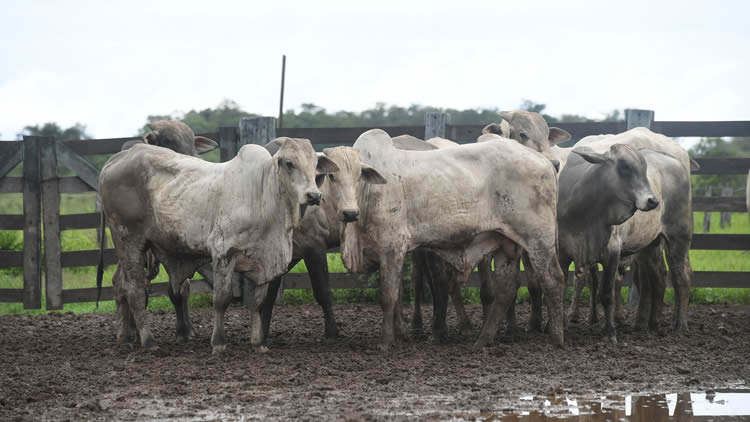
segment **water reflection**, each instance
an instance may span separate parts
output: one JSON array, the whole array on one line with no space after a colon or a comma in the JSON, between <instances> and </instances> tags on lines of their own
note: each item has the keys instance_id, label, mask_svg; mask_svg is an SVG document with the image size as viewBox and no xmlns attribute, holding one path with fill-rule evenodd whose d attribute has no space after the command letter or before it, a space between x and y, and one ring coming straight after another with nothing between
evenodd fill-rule
<instances>
[{"instance_id":1,"label":"water reflection","mask_svg":"<svg viewBox=\"0 0 750 422\"><path fill-rule=\"evenodd\" d=\"M730 421L750 419L750 390L718 390L699 393L688 392L663 394L619 396L613 395L592 399L561 397L554 398L525 396L519 404L519 411L506 411L496 414L483 413L469 418L464 415L457 415L457 419L494 420L528 422L539 422L564 419L568 421L583 421L587 422L612 421Z\"/></svg>"}]
</instances>

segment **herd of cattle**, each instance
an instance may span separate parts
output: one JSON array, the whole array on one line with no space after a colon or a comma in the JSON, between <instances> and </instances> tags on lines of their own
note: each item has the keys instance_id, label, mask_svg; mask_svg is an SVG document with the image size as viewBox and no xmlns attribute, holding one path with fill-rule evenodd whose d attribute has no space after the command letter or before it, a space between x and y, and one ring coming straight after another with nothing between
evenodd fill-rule
<instances>
[{"instance_id":1,"label":"herd of cattle","mask_svg":"<svg viewBox=\"0 0 750 422\"><path fill-rule=\"evenodd\" d=\"M326 337L338 336L328 285L327 250L340 247L342 259L349 272L380 272L383 348L388 348L406 335L400 297L403 265L407 253L413 253L412 269L418 301L423 283L428 282L434 297L433 336L445 335L445 313L450 296L457 309L460 330L471 326L460 299L460 285L478 265L483 318L477 346L489 345L502 325L511 330L515 322L514 303L521 282L520 265L522 260L533 307L527 329L546 331L553 343L563 344L566 317L563 307L564 279L571 262L575 263L578 293L587 280L592 289L592 320L596 319L596 299L604 306L604 337L615 342L616 282L630 265L641 297L635 323L636 329L659 330L666 279L668 275L676 292L672 328L678 332L688 331L687 310L692 271L688 254L692 236L690 172L698 167L678 143L643 127L615 135L589 136L568 149L555 146L571 138L566 131L549 126L537 112L502 112L503 121L486 126L476 143L461 145L440 137L424 141L405 135L393 138L379 128L362 133L352 147L335 147L316 153L308 139L277 138L264 147L245 144L234 158L224 163L210 163L197 156L218 146L213 140L195 136L183 122L167 121L153 123L143 142L131 142L106 162L99 177L103 221L110 229L119 263L112 281L118 313L118 342L130 342L139 337L144 349L157 348L150 330L144 288L162 264L169 276L169 295L177 314L176 336L183 342L194 335L188 310L189 278L198 270L212 280L214 296L213 352L225 350L224 314L232 299L232 278L235 271L250 280L251 345L262 352L282 274L304 259L316 299L323 309ZM417 301L412 328L423 325ZM101 288L102 260L96 284ZM546 304L546 325L543 321L542 303ZM570 312L576 314L577 295Z\"/></svg>"}]
</instances>

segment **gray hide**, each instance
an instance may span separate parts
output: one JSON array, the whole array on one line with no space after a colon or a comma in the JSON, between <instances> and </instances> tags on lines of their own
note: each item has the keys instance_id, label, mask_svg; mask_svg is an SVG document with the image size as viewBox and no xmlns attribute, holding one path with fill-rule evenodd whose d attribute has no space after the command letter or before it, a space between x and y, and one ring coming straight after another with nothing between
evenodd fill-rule
<instances>
[{"instance_id":1,"label":"gray hide","mask_svg":"<svg viewBox=\"0 0 750 422\"><path fill-rule=\"evenodd\" d=\"M174 291L180 292L181 284L201 265L210 262L213 268L215 320L211 342L215 353L225 350L224 313L232 298L231 277L235 270L254 280L255 298L264 297L268 281L285 272L292 257L292 230L299 225L302 206L319 204L321 195L315 183L315 171L326 173L336 171L336 166L329 160L317 157L309 141L288 139L273 157L264 148L254 145L243 146L236 157L226 163L216 164L185 156L166 149L145 145L137 145L110 158L100 173L99 181L103 208L122 270L121 300L129 306L143 346L149 349L156 347L143 307L145 300L142 294L145 252L149 247L165 267ZM252 346L261 347L262 331L259 312L256 305L251 311L253 325L251 339Z\"/></svg>"},{"instance_id":2,"label":"gray hide","mask_svg":"<svg viewBox=\"0 0 750 422\"><path fill-rule=\"evenodd\" d=\"M360 220L345 226L342 239L342 259L351 272L368 272L380 267L383 313L383 344L387 349L404 333L398 297L403 260L406 253L420 247L435 253L455 267L464 281L478 261L488 253L496 251L496 272L509 272L502 278L510 284L502 289L517 288L513 268L502 265L507 256L524 249L529 255L532 273L544 279L545 292L549 295L550 333L554 342L561 344L563 340L562 319L562 273L557 263L556 247L556 184L554 171L548 160L534 151L498 137L498 141L430 151L402 151L394 148L390 137L383 130L373 129L361 135L354 146L360 153L360 159L378 169L389 182L384 185L365 185L360 196ZM484 345L491 342L509 304L498 300L493 305L477 344Z\"/></svg>"}]
</instances>

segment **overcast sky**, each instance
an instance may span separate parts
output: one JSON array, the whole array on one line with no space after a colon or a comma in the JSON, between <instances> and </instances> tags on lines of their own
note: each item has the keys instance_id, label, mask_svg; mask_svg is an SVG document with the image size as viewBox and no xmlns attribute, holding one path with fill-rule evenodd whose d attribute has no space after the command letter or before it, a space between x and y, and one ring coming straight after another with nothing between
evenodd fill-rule
<instances>
[{"instance_id":1,"label":"overcast sky","mask_svg":"<svg viewBox=\"0 0 750 422\"><path fill-rule=\"evenodd\" d=\"M495 107L513 110L524 98L547 104L549 114L576 113L596 118L613 109L643 108L656 110L656 120L750 120L750 1L696 1L486 2L456 1L300 2L144 1L0 1L0 139L12 139L26 125L53 121L65 126L83 122L95 138L130 136L145 122L146 116L214 107L226 98L236 100L245 111L277 116L282 53L287 55L286 108L298 108L303 103L312 102L327 109L360 111L380 102L405 106L417 104L457 108Z\"/></svg>"}]
</instances>

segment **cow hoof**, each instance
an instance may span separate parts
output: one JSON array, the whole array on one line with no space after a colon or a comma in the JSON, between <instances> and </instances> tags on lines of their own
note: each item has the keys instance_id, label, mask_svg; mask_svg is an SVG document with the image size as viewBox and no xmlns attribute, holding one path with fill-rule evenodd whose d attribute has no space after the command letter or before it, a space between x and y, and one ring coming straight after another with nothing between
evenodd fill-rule
<instances>
[{"instance_id":1,"label":"cow hoof","mask_svg":"<svg viewBox=\"0 0 750 422\"><path fill-rule=\"evenodd\" d=\"M261 345L256 347L255 346L254 351L255 353L259 353L264 354L269 352L269 349L265 345Z\"/></svg>"},{"instance_id":2,"label":"cow hoof","mask_svg":"<svg viewBox=\"0 0 750 422\"><path fill-rule=\"evenodd\" d=\"M142 345L143 348L148 351L153 351L158 349L158 346L155 341L152 337L150 337L145 340Z\"/></svg>"},{"instance_id":3,"label":"cow hoof","mask_svg":"<svg viewBox=\"0 0 750 422\"><path fill-rule=\"evenodd\" d=\"M378 349L382 352L388 352L391 350L392 346L393 345L385 344L380 344L379 346L378 344Z\"/></svg>"},{"instance_id":4,"label":"cow hoof","mask_svg":"<svg viewBox=\"0 0 750 422\"><path fill-rule=\"evenodd\" d=\"M339 337L339 331L336 325L331 326L333 327L326 327L325 332L325 337L328 339L334 339Z\"/></svg>"},{"instance_id":5,"label":"cow hoof","mask_svg":"<svg viewBox=\"0 0 750 422\"><path fill-rule=\"evenodd\" d=\"M537 320L529 320L526 327L526 332L543 332L543 330L541 321Z\"/></svg>"},{"instance_id":6,"label":"cow hoof","mask_svg":"<svg viewBox=\"0 0 750 422\"><path fill-rule=\"evenodd\" d=\"M473 329L472 324L469 322L462 324L457 328L458 332L461 336L466 336L471 334Z\"/></svg>"},{"instance_id":7,"label":"cow hoof","mask_svg":"<svg viewBox=\"0 0 750 422\"><path fill-rule=\"evenodd\" d=\"M484 338L480 338L474 343L473 347L476 349L481 349L485 347L489 346L490 342L488 339Z\"/></svg>"},{"instance_id":8,"label":"cow hoof","mask_svg":"<svg viewBox=\"0 0 750 422\"><path fill-rule=\"evenodd\" d=\"M604 341L609 343L612 344L617 344L617 340L615 335L605 335L604 337Z\"/></svg>"},{"instance_id":9,"label":"cow hoof","mask_svg":"<svg viewBox=\"0 0 750 422\"><path fill-rule=\"evenodd\" d=\"M439 334L435 335L430 335L427 340L428 345L429 344L444 344L446 341L446 336L443 334Z\"/></svg>"},{"instance_id":10,"label":"cow hoof","mask_svg":"<svg viewBox=\"0 0 750 422\"><path fill-rule=\"evenodd\" d=\"M226 345L214 345L213 347L212 354L220 354L226 351Z\"/></svg>"}]
</instances>

